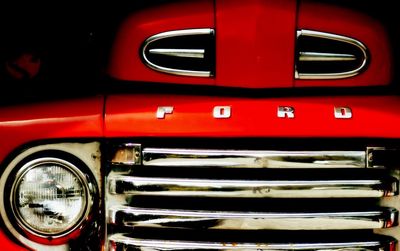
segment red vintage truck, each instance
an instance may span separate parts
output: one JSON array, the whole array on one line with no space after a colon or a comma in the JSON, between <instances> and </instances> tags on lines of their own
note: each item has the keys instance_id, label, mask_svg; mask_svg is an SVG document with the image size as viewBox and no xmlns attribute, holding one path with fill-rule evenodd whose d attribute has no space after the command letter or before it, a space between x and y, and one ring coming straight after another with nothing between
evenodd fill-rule
<instances>
[{"instance_id":1,"label":"red vintage truck","mask_svg":"<svg viewBox=\"0 0 400 251\"><path fill-rule=\"evenodd\" d=\"M396 17L378 7L381 3L311 0L187 0L181 1L150 1L128 11L120 20L112 40L107 69L108 81L96 95L9 105L0 108L0 217L0 250L336 250L396 250L398 237L399 182L400 116L397 110L400 104L396 83ZM37 71L24 69L19 60L6 62L10 73L23 71L28 79ZM30 64L37 65L39 61L25 56Z\"/></svg>"}]
</instances>

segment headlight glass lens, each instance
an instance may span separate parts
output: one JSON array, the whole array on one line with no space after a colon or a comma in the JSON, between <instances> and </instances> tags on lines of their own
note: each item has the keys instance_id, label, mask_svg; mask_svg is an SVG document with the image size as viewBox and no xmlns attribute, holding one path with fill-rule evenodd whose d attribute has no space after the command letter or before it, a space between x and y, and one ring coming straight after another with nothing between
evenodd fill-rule
<instances>
[{"instance_id":1,"label":"headlight glass lens","mask_svg":"<svg viewBox=\"0 0 400 251\"><path fill-rule=\"evenodd\" d=\"M28 231L36 233L40 235L54 235L61 234L73 228L76 224L80 222L84 216L87 206L87 193L83 179L76 167L67 163L52 161L38 161L38 163L28 163L27 168L23 168L21 173L14 182L13 191L11 197L14 213L17 218Z\"/></svg>"}]
</instances>

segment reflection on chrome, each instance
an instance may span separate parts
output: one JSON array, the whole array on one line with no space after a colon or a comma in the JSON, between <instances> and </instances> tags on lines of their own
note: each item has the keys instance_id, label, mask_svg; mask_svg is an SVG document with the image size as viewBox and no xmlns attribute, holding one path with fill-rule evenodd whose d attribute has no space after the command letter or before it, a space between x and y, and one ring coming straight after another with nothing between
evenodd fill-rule
<instances>
[{"instance_id":1,"label":"reflection on chrome","mask_svg":"<svg viewBox=\"0 0 400 251\"><path fill-rule=\"evenodd\" d=\"M237 250L255 250L259 251L270 250L325 250L334 251L353 250L351 251L372 250L387 251L394 250L396 243L392 238L382 238L382 240L366 240L362 241L358 240L352 241L323 242L295 243L289 241L286 243L251 243L229 242L204 242L186 241L164 240L130 238L122 234L117 234L109 237L110 246L116 246L120 245L138 250L218 250L222 251Z\"/></svg>"},{"instance_id":2,"label":"reflection on chrome","mask_svg":"<svg viewBox=\"0 0 400 251\"><path fill-rule=\"evenodd\" d=\"M154 54L168 56L178 57L195 58L199 58L203 59L205 56L205 50L203 49L150 49L149 52L150 54Z\"/></svg>"},{"instance_id":3,"label":"reflection on chrome","mask_svg":"<svg viewBox=\"0 0 400 251\"><path fill-rule=\"evenodd\" d=\"M214 250L229 251L234 250L259 251L266 250L393 251L397 244L396 239L383 235L391 235L398 239L398 200L398 171L387 166L389 158L396 160L397 152L388 152L386 148L371 147L349 151L306 151L236 150L215 150L188 148L148 147L144 145L127 144L113 149L113 155L108 159L110 166L105 188L107 195L106 209L108 230L107 241L110 250Z\"/></svg>"},{"instance_id":4,"label":"reflection on chrome","mask_svg":"<svg viewBox=\"0 0 400 251\"><path fill-rule=\"evenodd\" d=\"M267 229L282 230L334 230L357 229L368 229L387 228L397 225L398 211L392 208L382 208L371 210L360 211L314 212L244 212L222 211L185 210L173 209L147 209L122 206L118 206L110 209L109 214L109 223L118 224L122 224L126 226L135 226L160 227L212 229L237 230L263 230Z\"/></svg>"},{"instance_id":5,"label":"reflection on chrome","mask_svg":"<svg viewBox=\"0 0 400 251\"><path fill-rule=\"evenodd\" d=\"M145 148L143 151L143 165L160 166L204 166L208 167L212 166L225 167L254 168L358 168L365 167L365 163L366 155L365 151L259 151L255 150L251 151L239 150L203 150L181 149L153 148Z\"/></svg>"},{"instance_id":6,"label":"reflection on chrome","mask_svg":"<svg viewBox=\"0 0 400 251\"><path fill-rule=\"evenodd\" d=\"M397 179L385 180L296 180L292 181L284 180L275 181L271 180L231 180L197 179L161 178L140 177L128 176L115 176L109 178L109 194L142 195L173 196L221 197L228 197L233 198L237 197L248 198L276 197L283 198L323 198L327 197L336 198L377 198L387 196L393 196L398 194Z\"/></svg>"},{"instance_id":7,"label":"reflection on chrome","mask_svg":"<svg viewBox=\"0 0 400 251\"><path fill-rule=\"evenodd\" d=\"M356 56L351 54L329 53L313 52L300 52L299 61L320 61L322 62L327 61L329 62L334 61L354 61L356 60Z\"/></svg>"},{"instance_id":8,"label":"reflection on chrome","mask_svg":"<svg viewBox=\"0 0 400 251\"><path fill-rule=\"evenodd\" d=\"M162 66L155 63L150 60L147 54L148 48L153 43L165 39L177 37L194 36L200 36L205 35L214 36L215 32L214 29L206 28L196 29L178 30L163 32L152 36L147 39L146 40L143 45L141 55L145 64L152 69L161 72L171 74L184 76L205 77L212 77L212 71L200 70L179 69L167 67ZM163 48L153 48L157 51L149 51L150 54L164 54L164 56L167 52L169 56L184 57L189 57L203 59L205 54L205 49L200 51L196 50L195 51L191 50L183 50L183 49L171 51L171 48L167 51L161 49Z\"/></svg>"},{"instance_id":9,"label":"reflection on chrome","mask_svg":"<svg viewBox=\"0 0 400 251\"><path fill-rule=\"evenodd\" d=\"M368 50L366 46L361 42L355 39L348 37L335 34L327 33L318 31L308 30L297 30L297 40L301 37L309 37L318 38L322 40L327 40L336 41L345 44L351 45L360 52L361 56L360 60L360 64L351 69L347 71L337 72L329 72L323 73L319 72L311 73L303 73L298 71L298 65L295 66L295 79L339 79L348 78L359 74L367 67L369 58L368 57ZM331 55L333 54L327 53L303 52L299 51L299 62L310 61L320 62L324 61L327 62L350 61L354 61L357 59L355 55L337 54Z\"/></svg>"}]
</instances>

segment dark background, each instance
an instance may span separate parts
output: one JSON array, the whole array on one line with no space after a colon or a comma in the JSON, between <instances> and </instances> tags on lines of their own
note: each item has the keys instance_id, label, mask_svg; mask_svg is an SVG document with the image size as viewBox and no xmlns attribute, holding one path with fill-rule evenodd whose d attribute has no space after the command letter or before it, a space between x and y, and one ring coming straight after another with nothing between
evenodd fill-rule
<instances>
[{"instance_id":1,"label":"dark background","mask_svg":"<svg viewBox=\"0 0 400 251\"><path fill-rule=\"evenodd\" d=\"M168 1L162 0L154 0L138 1L132 1L78 2L60 1L55 2L45 1L12 1L0 4L0 104L6 104L67 97L76 97L107 92L107 87L109 80L106 75L106 69L110 47L119 23L130 13L138 9ZM15 58L24 53L32 53L40 57L42 66L38 75L34 78L14 79L4 72L6 62Z\"/></svg>"},{"instance_id":2,"label":"dark background","mask_svg":"<svg viewBox=\"0 0 400 251\"><path fill-rule=\"evenodd\" d=\"M14 1L0 3L0 104L9 104L49 99L55 99L107 93L111 91L111 86L116 85L106 74L107 61L110 48L117 26L126 15L138 9L170 1L164 0L139 0L121 1L74 2ZM363 11L381 20L386 26L391 37L397 70L399 65L400 19L395 0L384 0L369 1L361 0L318 0L325 2L343 5ZM32 79L15 80L6 74L4 68L5 62L25 52L41 55L42 67L38 75ZM400 74L397 74L391 88L396 89Z\"/></svg>"}]
</instances>

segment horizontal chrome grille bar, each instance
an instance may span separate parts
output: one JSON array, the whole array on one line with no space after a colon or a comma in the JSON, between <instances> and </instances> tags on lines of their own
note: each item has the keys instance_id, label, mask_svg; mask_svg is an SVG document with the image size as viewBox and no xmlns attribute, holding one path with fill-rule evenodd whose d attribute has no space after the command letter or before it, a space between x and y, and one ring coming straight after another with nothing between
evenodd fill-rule
<instances>
[{"instance_id":1,"label":"horizontal chrome grille bar","mask_svg":"<svg viewBox=\"0 0 400 251\"><path fill-rule=\"evenodd\" d=\"M355 250L368 250L391 251L395 249L396 241L390 238L380 240L376 240L332 242L318 242L318 241L307 243L294 243L289 241L286 243L259 243L213 242L180 241L131 238L120 234L116 234L109 237L110 246L115 247L121 245L139 250L208 250L219 250L223 251L234 250L250 250L254 251L273 250L327 250L332 251Z\"/></svg>"},{"instance_id":2,"label":"horizontal chrome grille bar","mask_svg":"<svg viewBox=\"0 0 400 251\"><path fill-rule=\"evenodd\" d=\"M223 180L201 179L169 178L158 178L127 176L112 176L108 181L110 194L141 195L166 196L193 196L200 197L261 198L265 197L286 198L352 198L377 198L387 196L395 196L398 192L398 183L397 179L389 180L327 180L280 180L276 181L272 180Z\"/></svg>"},{"instance_id":3,"label":"horizontal chrome grille bar","mask_svg":"<svg viewBox=\"0 0 400 251\"><path fill-rule=\"evenodd\" d=\"M259 151L211 150L170 149L164 148L145 148L143 151L143 165L160 166L186 166L199 167L203 166L224 167L257 168L362 168L366 167L366 155L365 151Z\"/></svg>"},{"instance_id":4,"label":"horizontal chrome grille bar","mask_svg":"<svg viewBox=\"0 0 400 251\"><path fill-rule=\"evenodd\" d=\"M219 211L209 211L169 209L147 209L124 206L117 206L109 210L109 223L120 224L127 226L165 227L213 229L234 230L264 230L268 229L279 230L336 230L359 229L373 229L393 227L397 223L398 215L398 211L392 208L382 208L371 210L348 212L269 212L245 212Z\"/></svg>"}]
</instances>

